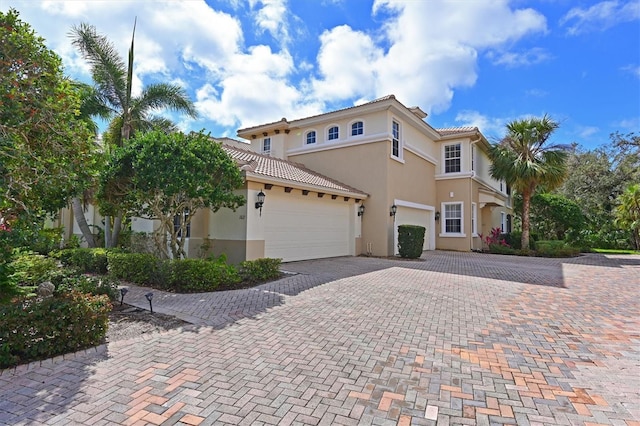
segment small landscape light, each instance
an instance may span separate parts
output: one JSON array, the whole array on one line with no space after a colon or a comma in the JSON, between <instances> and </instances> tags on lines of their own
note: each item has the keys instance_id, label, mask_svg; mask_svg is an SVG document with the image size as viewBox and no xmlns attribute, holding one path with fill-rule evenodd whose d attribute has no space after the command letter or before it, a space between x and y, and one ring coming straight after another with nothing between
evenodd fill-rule
<instances>
[{"instance_id":1,"label":"small landscape light","mask_svg":"<svg viewBox=\"0 0 640 426\"><path fill-rule=\"evenodd\" d=\"M120 289L121 299L120 306L124 305L123 304L123 301L124 297L128 292L129 291L128 288L123 288L125 287L121 288Z\"/></svg>"},{"instance_id":2,"label":"small landscape light","mask_svg":"<svg viewBox=\"0 0 640 426\"><path fill-rule=\"evenodd\" d=\"M150 312L153 313L152 302L153 297L153 293L151 292L145 294L146 299L149 301L150 308Z\"/></svg>"}]
</instances>

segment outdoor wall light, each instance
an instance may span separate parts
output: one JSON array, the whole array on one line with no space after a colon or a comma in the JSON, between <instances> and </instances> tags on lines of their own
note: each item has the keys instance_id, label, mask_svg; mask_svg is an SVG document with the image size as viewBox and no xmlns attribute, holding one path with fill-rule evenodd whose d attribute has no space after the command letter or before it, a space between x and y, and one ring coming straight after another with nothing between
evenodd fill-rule
<instances>
[{"instance_id":1,"label":"outdoor wall light","mask_svg":"<svg viewBox=\"0 0 640 426\"><path fill-rule=\"evenodd\" d=\"M358 208L358 216L363 216L363 215L365 211L365 207L362 203Z\"/></svg>"},{"instance_id":2,"label":"outdoor wall light","mask_svg":"<svg viewBox=\"0 0 640 426\"><path fill-rule=\"evenodd\" d=\"M123 304L123 301L124 297L128 292L129 291L128 288L120 288L120 292L121 296L120 306L124 305Z\"/></svg>"},{"instance_id":3,"label":"outdoor wall light","mask_svg":"<svg viewBox=\"0 0 640 426\"><path fill-rule=\"evenodd\" d=\"M395 204L391 206L390 215L390 216L395 217L397 211L397 207Z\"/></svg>"},{"instance_id":4,"label":"outdoor wall light","mask_svg":"<svg viewBox=\"0 0 640 426\"><path fill-rule=\"evenodd\" d=\"M257 195L257 200L255 204L255 208L258 209L260 209L260 217L261 215L261 211L264 203L265 197L265 195L263 191L261 190Z\"/></svg>"},{"instance_id":5,"label":"outdoor wall light","mask_svg":"<svg viewBox=\"0 0 640 426\"><path fill-rule=\"evenodd\" d=\"M440 220L440 213L441 212L437 211L435 213L435 220L438 221Z\"/></svg>"},{"instance_id":6,"label":"outdoor wall light","mask_svg":"<svg viewBox=\"0 0 640 426\"><path fill-rule=\"evenodd\" d=\"M150 308L150 312L153 313L152 302L153 297L153 293L151 292L145 294L146 299L149 301Z\"/></svg>"}]
</instances>

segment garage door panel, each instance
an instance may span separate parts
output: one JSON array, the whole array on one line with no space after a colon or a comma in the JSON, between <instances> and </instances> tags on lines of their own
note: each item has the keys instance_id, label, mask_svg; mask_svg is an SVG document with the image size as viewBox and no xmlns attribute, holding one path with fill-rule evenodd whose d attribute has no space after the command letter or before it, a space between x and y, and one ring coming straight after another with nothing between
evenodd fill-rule
<instances>
[{"instance_id":1,"label":"garage door panel","mask_svg":"<svg viewBox=\"0 0 640 426\"><path fill-rule=\"evenodd\" d=\"M270 204L269 212L265 214L265 256L282 258L287 261L349 255L349 225L350 205L337 203L331 200L306 199L287 197L279 197Z\"/></svg>"}]
</instances>

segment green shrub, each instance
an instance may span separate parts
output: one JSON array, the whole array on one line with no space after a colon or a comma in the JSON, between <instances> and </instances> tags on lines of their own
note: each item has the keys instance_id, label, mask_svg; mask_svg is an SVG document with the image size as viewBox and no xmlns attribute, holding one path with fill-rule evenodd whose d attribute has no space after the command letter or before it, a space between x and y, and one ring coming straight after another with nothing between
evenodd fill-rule
<instances>
[{"instance_id":1,"label":"green shrub","mask_svg":"<svg viewBox=\"0 0 640 426\"><path fill-rule=\"evenodd\" d=\"M218 262L213 262L202 259L183 259L170 261L170 267L171 271L170 275L169 288L174 291L195 292L215 291L223 287L232 286L240 281L240 277L236 269L233 265L228 265Z\"/></svg>"},{"instance_id":2,"label":"green shrub","mask_svg":"<svg viewBox=\"0 0 640 426\"><path fill-rule=\"evenodd\" d=\"M398 225L398 248L400 256L404 258L419 258L422 254L424 242L425 231L425 227L414 225Z\"/></svg>"},{"instance_id":3,"label":"green shrub","mask_svg":"<svg viewBox=\"0 0 640 426\"><path fill-rule=\"evenodd\" d=\"M55 356L97 345L103 341L108 325L108 314L112 308L107 296L94 296L73 291L42 300L36 299L23 300L18 303L0 306L0 369L26 362Z\"/></svg>"},{"instance_id":4,"label":"green shrub","mask_svg":"<svg viewBox=\"0 0 640 426\"><path fill-rule=\"evenodd\" d=\"M513 248L503 244L490 244L489 247L489 251L490 253L499 254L505 254L509 255L518 253L517 252L517 250L513 249Z\"/></svg>"},{"instance_id":5,"label":"green shrub","mask_svg":"<svg viewBox=\"0 0 640 426\"><path fill-rule=\"evenodd\" d=\"M66 249L55 252L54 256L58 258L63 265L74 267L83 273L89 273L106 274L108 269L107 249L101 248L75 248L73 249Z\"/></svg>"},{"instance_id":6,"label":"green shrub","mask_svg":"<svg viewBox=\"0 0 640 426\"><path fill-rule=\"evenodd\" d=\"M51 252L60 248L63 238L63 229L59 227L54 228L48 228L40 229L37 235L34 235L34 239L29 243L29 248L35 252L43 255L47 255Z\"/></svg>"},{"instance_id":7,"label":"green shrub","mask_svg":"<svg viewBox=\"0 0 640 426\"><path fill-rule=\"evenodd\" d=\"M543 257L570 257L578 255L581 251L577 248L569 246L563 241L559 240L543 240L536 242L535 247L536 255Z\"/></svg>"},{"instance_id":8,"label":"green shrub","mask_svg":"<svg viewBox=\"0 0 640 426\"><path fill-rule=\"evenodd\" d=\"M239 272L243 282L256 283L263 282L281 277L280 266L283 259L277 258L262 258L254 260L240 262Z\"/></svg>"},{"instance_id":9,"label":"green shrub","mask_svg":"<svg viewBox=\"0 0 640 426\"><path fill-rule=\"evenodd\" d=\"M56 287L56 293L60 293L78 291L96 296L99 295L106 295L112 301L116 300L118 293L118 281L109 276L98 276L78 275L74 275L63 277L58 285L51 281Z\"/></svg>"},{"instance_id":10,"label":"green shrub","mask_svg":"<svg viewBox=\"0 0 640 426\"><path fill-rule=\"evenodd\" d=\"M118 279L124 280L135 284L146 285L152 284L158 282L158 272L164 269L162 263L163 261L151 254L143 253L128 253L107 251L108 271L110 275Z\"/></svg>"},{"instance_id":11,"label":"green shrub","mask_svg":"<svg viewBox=\"0 0 640 426\"><path fill-rule=\"evenodd\" d=\"M15 251L13 259L11 263L11 268L13 269L13 273L10 278L19 286L36 286L43 282L48 280L50 273L58 269L57 262L53 259L36 253L31 251Z\"/></svg>"}]
</instances>

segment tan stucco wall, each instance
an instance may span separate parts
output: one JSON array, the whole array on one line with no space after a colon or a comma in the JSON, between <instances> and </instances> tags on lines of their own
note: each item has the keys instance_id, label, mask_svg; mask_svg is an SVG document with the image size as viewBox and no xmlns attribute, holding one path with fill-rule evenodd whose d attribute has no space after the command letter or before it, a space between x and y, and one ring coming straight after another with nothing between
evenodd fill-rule
<instances>
[{"instance_id":1,"label":"tan stucco wall","mask_svg":"<svg viewBox=\"0 0 640 426\"><path fill-rule=\"evenodd\" d=\"M290 156L290 160L303 164L310 169L362 190L370 195L364 202L365 208L365 213L362 217L362 235L361 242L362 252L366 252L370 244L374 255L387 256L389 248L388 234L380 230L392 230L393 222L389 215L389 209L392 204L388 192L388 183L389 143L384 141L333 149L329 150Z\"/></svg>"},{"instance_id":2,"label":"tan stucco wall","mask_svg":"<svg viewBox=\"0 0 640 426\"><path fill-rule=\"evenodd\" d=\"M461 178L457 179L445 179L437 181L437 210L441 212L441 217L437 224L436 248L444 250L468 251L472 248L471 225L471 205L472 195L471 180L468 178ZM444 224L444 210L443 203L458 203L463 202L463 230L464 236L456 236L446 237L442 236Z\"/></svg>"}]
</instances>

